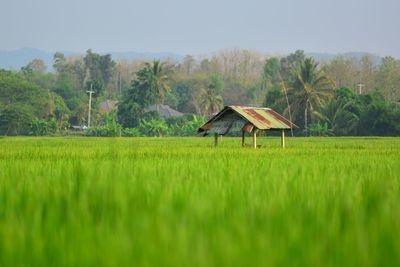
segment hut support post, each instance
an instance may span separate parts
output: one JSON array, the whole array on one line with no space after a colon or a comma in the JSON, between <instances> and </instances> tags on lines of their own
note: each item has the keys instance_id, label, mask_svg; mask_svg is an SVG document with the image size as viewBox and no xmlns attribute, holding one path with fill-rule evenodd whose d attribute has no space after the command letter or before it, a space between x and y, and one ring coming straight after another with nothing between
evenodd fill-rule
<instances>
[{"instance_id":1,"label":"hut support post","mask_svg":"<svg viewBox=\"0 0 400 267\"><path fill-rule=\"evenodd\" d=\"M285 146L285 134L284 130L281 130L281 143L283 149Z\"/></svg>"},{"instance_id":2,"label":"hut support post","mask_svg":"<svg viewBox=\"0 0 400 267\"><path fill-rule=\"evenodd\" d=\"M246 146L245 145L245 131L242 131L242 147Z\"/></svg>"},{"instance_id":3,"label":"hut support post","mask_svg":"<svg viewBox=\"0 0 400 267\"><path fill-rule=\"evenodd\" d=\"M214 146L217 147L218 145L218 135L216 132L214 135Z\"/></svg>"},{"instance_id":4,"label":"hut support post","mask_svg":"<svg viewBox=\"0 0 400 267\"><path fill-rule=\"evenodd\" d=\"M257 139L256 141L257 137L257 129L254 129L253 132L253 146L256 150L257 146Z\"/></svg>"}]
</instances>

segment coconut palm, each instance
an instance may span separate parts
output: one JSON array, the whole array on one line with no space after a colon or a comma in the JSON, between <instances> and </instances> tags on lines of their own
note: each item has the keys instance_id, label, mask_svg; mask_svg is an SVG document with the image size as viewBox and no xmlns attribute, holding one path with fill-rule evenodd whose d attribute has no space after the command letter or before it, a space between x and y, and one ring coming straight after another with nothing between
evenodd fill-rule
<instances>
[{"instance_id":1,"label":"coconut palm","mask_svg":"<svg viewBox=\"0 0 400 267\"><path fill-rule=\"evenodd\" d=\"M302 113L304 117L304 127L307 132L308 118L309 116L313 116L313 112L323 105L324 101L331 96L331 89L334 85L333 82L318 69L318 64L311 58L306 58L299 66L293 70L294 79L288 91L289 107L285 110L286 114L290 108L294 119L301 117Z\"/></svg>"},{"instance_id":2,"label":"coconut palm","mask_svg":"<svg viewBox=\"0 0 400 267\"><path fill-rule=\"evenodd\" d=\"M223 81L217 75L213 75L209 77L209 82L207 86L203 91L203 93L200 100L200 103L204 111L204 114L212 115L214 113L218 111L222 108L223 104L223 100L221 96L219 94L223 89L224 85Z\"/></svg>"},{"instance_id":3,"label":"coconut palm","mask_svg":"<svg viewBox=\"0 0 400 267\"><path fill-rule=\"evenodd\" d=\"M212 89L208 88L206 89L205 89L203 94L201 98L201 105L203 109L205 114L211 115L221 109L223 105L223 101L221 96L216 94L215 93Z\"/></svg>"},{"instance_id":4,"label":"coconut palm","mask_svg":"<svg viewBox=\"0 0 400 267\"><path fill-rule=\"evenodd\" d=\"M359 122L359 117L348 108L354 103L350 102L347 102L342 99L330 99L325 105L321 107L319 111L315 111L314 114L317 117L328 123L330 127L335 134L342 135L346 135L352 132L357 126L358 120Z\"/></svg>"},{"instance_id":5,"label":"coconut palm","mask_svg":"<svg viewBox=\"0 0 400 267\"><path fill-rule=\"evenodd\" d=\"M151 63L145 63L145 67L142 71L138 73L138 78L142 83L147 85L149 90L156 96L159 103L163 103L165 98L166 94L170 92L171 88L169 84L170 79L171 69L166 66L165 62L160 62L159 60L155 60Z\"/></svg>"}]
</instances>

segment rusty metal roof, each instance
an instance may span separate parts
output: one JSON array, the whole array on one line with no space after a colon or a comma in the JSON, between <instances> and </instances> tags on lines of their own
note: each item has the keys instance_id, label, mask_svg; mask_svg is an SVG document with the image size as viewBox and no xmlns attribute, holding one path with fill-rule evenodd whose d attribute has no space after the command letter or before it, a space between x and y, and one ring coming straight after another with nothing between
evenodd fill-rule
<instances>
[{"instance_id":1,"label":"rusty metal roof","mask_svg":"<svg viewBox=\"0 0 400 267\"><path fill-rule=\"evenodd\" d=\"M297 126L270 108L244 106L232 105L234 106L227 106L214 116L205 124L199 128L199 132L203 132L223 134L227 133L232 127L237 128L239 124L243 126L242 130L249 129L248 123L252 124L256 128L262 130L275 130L297 128Z\"/></svg>"}]
</instances>

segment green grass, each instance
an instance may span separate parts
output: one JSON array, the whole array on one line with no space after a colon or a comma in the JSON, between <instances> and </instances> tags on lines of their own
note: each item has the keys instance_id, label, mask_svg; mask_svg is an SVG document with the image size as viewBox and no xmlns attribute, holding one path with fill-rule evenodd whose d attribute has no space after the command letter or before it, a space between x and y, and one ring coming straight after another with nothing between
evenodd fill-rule
<instances>
[{"instance_id":1,"label":"green grass","mask_svg":"<svg viewBox=\"0 0 400 267\"><path fill-rule=\"evenodd\" d=\"M400 138L289 138L285 149L279 148L279 138L268 137L259 139L262 149L240 148L240 138L223 138L220 148L212 148L212 138L0 138L0 266L246 266L400 266Z\"/></svg>"}]
</instances>

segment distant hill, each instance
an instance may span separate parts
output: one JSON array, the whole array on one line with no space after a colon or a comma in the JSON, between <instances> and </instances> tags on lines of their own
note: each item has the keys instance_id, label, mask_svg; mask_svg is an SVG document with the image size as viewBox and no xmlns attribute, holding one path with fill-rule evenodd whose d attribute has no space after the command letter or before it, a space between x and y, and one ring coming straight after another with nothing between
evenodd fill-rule
<instances>
[{"instance_id":1,"label":"distant hill","mask_svg":"<svg viewBox=\"0 0 400 267\"><path fill-rule=\"evenodd\" d=\"M37 58L42 59L46 64L49 68L52 64L53 54L38 49L28 48L23 48L12 51L0 51L0 68L7 69L13 69L17 70L29 63L32 59Z\"/></svg>"},{"instance_id":2,"label":"distant hill","mask_svg":"<svg viewBox=\"0 0 400 267\"><path fill-rule=\"evenodd\" d=\"M373 63L377 65L381 63L382 57L370 53L364 52L350 52L338 54L330 53L323 53L309 52L311 53L306 53L306 56L314 58L316 61L323 62L328 62L332 60L336 57L341 56L348 58L353 58L360 59L364 56L370 56L372 59Z\"/></svg>"},{"instance_id":3,"label":"distant hill","mask_svg":"<svg viewBox=\"0 0 400 267\"><path fill-rule=\"evenodd\" d=\"M35 58L42 59L48 67L48 71L52 71L53 58L54 52L47 52L39 49L31 48L23 48L11 51L0 51L0 68L5 69L17 70L26 65ZM140 59L146 60L159 59L165 59L169 58L178 61L182 60L184 56L176 53L168 52L139 52L129 51L127 52L102 52L99 54L111 54L114 60L118 60L125 59L129 60ZM325 62L329 61L338 56L350 57L354 57L359 59L365 55L371 56L375 64L379 64L381 60L379 56L363 52L350 52L341 54L325 53L316 53L310 52L305 55L312 57L318 61ZM67 56L80 55L84 55L85 52L81 52L61 51Z\"/></svg>"},{"instance_id":4,"label":"distant hill","mask_svg":"<svg viewBox=\"0 0 400 267\"><path fill-rule=\"evenodd\" d=\"M22 48L17 50L9 51L0 51L0 68L5 69L18 70L22 67L26 65L32 60L36 58L43 60L48 67L48 71L52 71L53 57L54 53L41 50L33 48ZM129 60L140 59L148 60L155 59L164 59L169 58L180 61L184 56L169 52L158 52L154 53L150 52L129 52L111 52L99 53L102 54L111 54L113 59L116 60L125 59ZM68 51L62 51L66 56L79 55L84 55L84 53L79 53Z\"/></svg>"}]
</instances>

